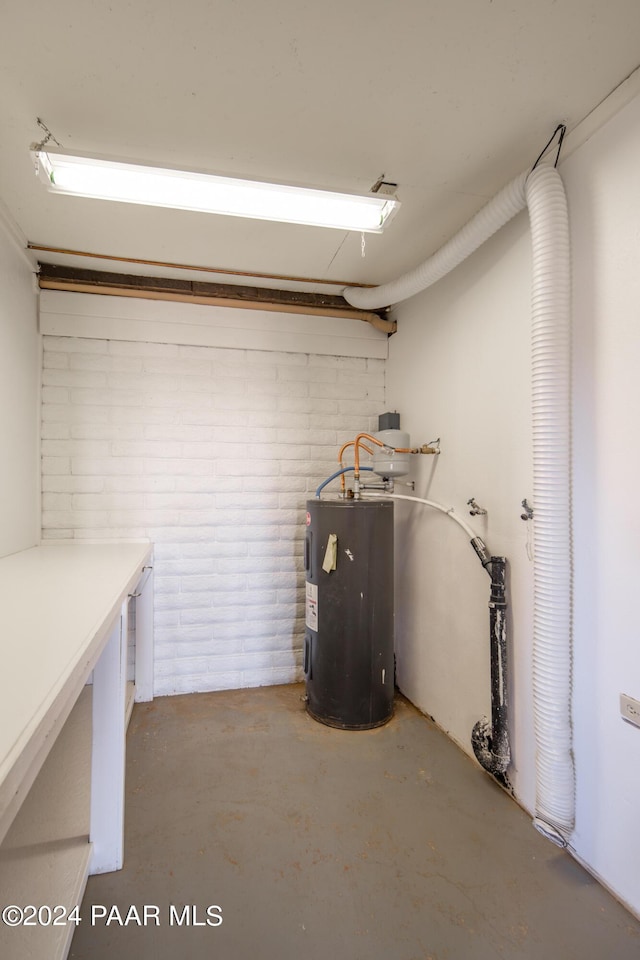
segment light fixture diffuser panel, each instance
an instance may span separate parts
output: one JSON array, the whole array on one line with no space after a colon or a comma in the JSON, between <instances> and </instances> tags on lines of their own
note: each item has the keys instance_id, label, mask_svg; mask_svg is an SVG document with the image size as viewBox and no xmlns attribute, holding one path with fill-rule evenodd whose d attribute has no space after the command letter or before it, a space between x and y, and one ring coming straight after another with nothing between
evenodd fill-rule
<instances>
[{"instance_id":1,"label":"light fixture diffuser panel","mask_svg":"<svg viewBox=\"0 0 640 960\"><path fill-rule=\"evenodd\" d=\"M52 192L76 196L283 222L320 226L336 229L380 233L401 204L396 198L371 194L346 194L312 188L240 179L78 155L65 151L40 150L31 147L41 177Z\"/></svg>"}]
</instances>

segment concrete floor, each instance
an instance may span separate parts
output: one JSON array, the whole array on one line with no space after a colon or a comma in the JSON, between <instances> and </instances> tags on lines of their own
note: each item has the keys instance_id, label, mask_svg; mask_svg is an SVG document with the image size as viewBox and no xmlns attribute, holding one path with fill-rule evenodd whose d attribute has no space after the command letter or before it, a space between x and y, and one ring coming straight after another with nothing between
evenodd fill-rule
<instances>
[{"instance_id":1,"label":"concrete floor","mask_svg":"<svg viewBox=\"0 0 640 960\"><path fill-rule=\"evenodd\" d=\"M529 817L427 719L401 698L391 723L373 732L343 732L320 725L304 714L301 685L163 698L134 708L128 743L125 867L122 872L90 878L70 955L75 960L178 958L347 960L619 960L640 957L640 925L573 860L534 832ZM101 917L91 924L91 905L117 906L123 921L134 904L142 921L144 903L159 908L139 927L133 914L127 927ZM197 908L189 916L203 926L170 925L172 904L180 917L185 903ZM208 905L221 906L223 924L206 926Z\"/></svg>"}]
</instances>

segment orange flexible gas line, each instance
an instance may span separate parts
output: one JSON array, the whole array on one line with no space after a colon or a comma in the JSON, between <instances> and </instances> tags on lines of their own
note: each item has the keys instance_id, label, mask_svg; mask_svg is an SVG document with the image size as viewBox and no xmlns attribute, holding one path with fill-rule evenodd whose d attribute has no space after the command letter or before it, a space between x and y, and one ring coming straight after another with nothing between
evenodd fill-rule
<instances>
[{"instance_id":1,"label":"orange flexible gas line","mask_svg":"<svg viewBox=\"0 0 640 960\"><path fill-rule=\"evenodd\" d=\"M343 468L343 459L344 451L350 446L356 445L354 440L345 443L341 448L338 455L338 459L340 467ZM342 474L340 479L341 483L341 492L344 493L345 489L345 474ZM361 444L364 450L371 455L373 455L373 451L369 447L364 444Z\"/></svg>"},{"instance_id":2,"label":"orange flexible gas line","mask_svg":"<svg viewBox=\"0 0 640 960\"><path fill-rule=\"evenodd\" d=\"M359 448L361 439L365 439L370 441L381 447L385 447L386 444L375 437L367 433L359 433L354 440L354 479L359 479Z\"/></svg>"}]
</instances>

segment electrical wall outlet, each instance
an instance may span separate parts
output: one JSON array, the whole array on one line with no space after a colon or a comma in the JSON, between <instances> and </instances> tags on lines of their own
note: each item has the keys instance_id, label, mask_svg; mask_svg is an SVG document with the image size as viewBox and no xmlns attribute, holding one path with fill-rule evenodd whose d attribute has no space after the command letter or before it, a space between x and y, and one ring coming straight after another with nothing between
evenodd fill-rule
<instances>
[{"instance_id":1,"label":"electrical wall outlet","mask_svg":"<svg viewBox=\"0 0 640 960\"><path fill-rule=\"evenodd\" d=\"M620 711L622 718L635 725L636 726L640 727L640 701L637 700L625 694L620 694Z\"/></svg>"}]
</instances>

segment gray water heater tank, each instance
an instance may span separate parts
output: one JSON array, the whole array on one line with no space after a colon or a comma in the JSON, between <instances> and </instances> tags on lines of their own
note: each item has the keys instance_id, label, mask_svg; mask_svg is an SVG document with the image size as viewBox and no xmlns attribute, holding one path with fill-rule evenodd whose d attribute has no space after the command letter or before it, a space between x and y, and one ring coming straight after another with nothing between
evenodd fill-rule
<instances>
[{"instance_id":1,"label":"gray water heater tank","mask_svg":"<svg viewBox=\"0 0 640 960\"><path fill-rule=\"evenodd\" d=\"M393 500L316 500L307 501L305 548L306 603L305 616L304 665L308 713L327 725L353 730L369 729L386 723L393 715L394 681Z\"/></svg>"}]
</instances>

